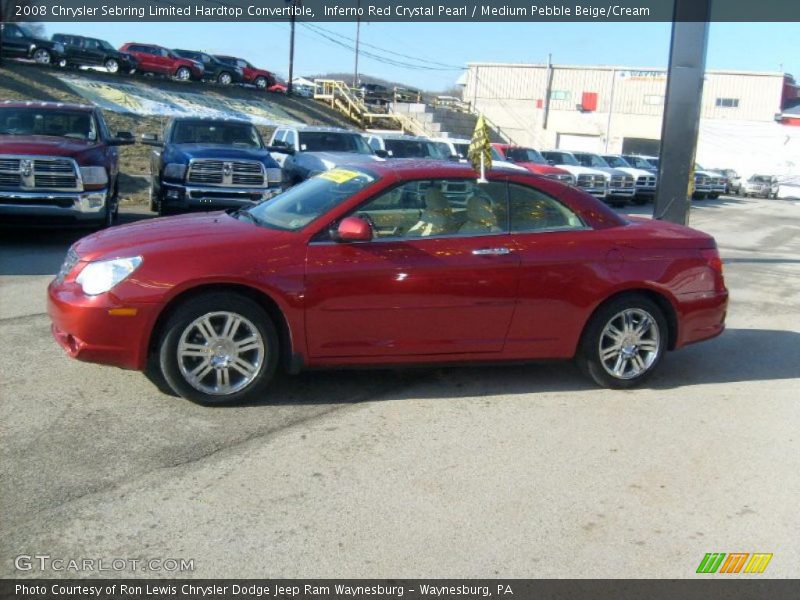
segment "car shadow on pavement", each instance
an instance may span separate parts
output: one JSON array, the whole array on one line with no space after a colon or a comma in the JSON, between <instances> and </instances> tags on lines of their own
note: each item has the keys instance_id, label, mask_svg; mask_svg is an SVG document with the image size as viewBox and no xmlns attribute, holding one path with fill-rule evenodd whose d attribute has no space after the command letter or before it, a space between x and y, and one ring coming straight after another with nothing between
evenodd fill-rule
<instances>
[{"instance_id":1,"label":"car shadow on pavement","mask_svg":"<svg viewBox=\"0 0 800 600\"><path fill-rule=\"evenodd\" d=\"M11 275L56 275L70 246L79 239L92 233L92 229L80 228L46 229L42 228L15 228L0 228L0 276ZM120 212L118 225L131 223L152 217L153 213L143 212Z\"/></svg>"},{"instance_id":2,"label":"car shadow on pavement","mask_svg":"<svg viewBox=\"0 0 800 600\"><path fill-rule=\"evenodd\" d=\"M225 405L229 407L284 405L355 404L360 402L419 398L436 399L500 396L561 392L582 392L601 389L579 371L571 361L542 361L544 362L458 366L437 366L382 369L347 369L307 371L295 376L279 374L264 400L247 404ZM641 388L655 390L666 390L701 385L800 378L800 332L753 329L730 329L716 339L666 354L654 376Z\"/></svg>"}]
</instances>

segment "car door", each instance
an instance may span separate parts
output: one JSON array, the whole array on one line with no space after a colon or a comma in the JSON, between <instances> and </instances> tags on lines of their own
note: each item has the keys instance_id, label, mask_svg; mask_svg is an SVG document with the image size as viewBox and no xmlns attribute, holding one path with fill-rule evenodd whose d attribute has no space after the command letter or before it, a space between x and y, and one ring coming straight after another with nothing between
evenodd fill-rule
<instances>
[{"instance_id":1,"label":"car door","mask_svg":"<svg viewBox=\"0 0 800 600\"><path fill-rule=\"evenodd\" d=\"M607 287L607 275L621 270L624 255L606 231L596 231L586 225L578 214L557 198L533 187L510 183L509 188L509 220L514 249L520 260L519 298L507 342L508 353L532 358L547 357L571 357L585 321L587 306L591 306L600 289Z\"/></svg>"},{"instance_id":2,"label":"car door","mask_svg":"<svg viewBox=\"0 0 800 600\"><path fill-rule=\"evenodd\" d=\"M354 213L375 223L375 237L371 242L340 243L323 234L308 245L306 268L306 328L309 357L320 360L350 357L420 357L451 354L489 354L502 352L515 305L519 272L519 257L513 250L507 229L505 183L478 184L469 179L470 199L464 206L463 197L453 198L446 196L447 182L434 180L423 182L409 182L364 202Z\"/></svg>"},{"instance_id":3,"label":"car door","mask_svg":"<svg viewBox=\"0 0 800 600\"><path fill-rule=\"evenodd\" d=\"M105 56L105 52L97 39L83 39L83 55L87 65L103 65Z\"/></svg>"},{"instance_id":4,"label":"car door","mask_svg":"<svg viewBox=\"0 0 800 600\"><path fill-rule=\"evenodd\" d=\"M126 50L134 55L138 62L138 67L139 71L152 73L158 71L154 61L155 58L150 47L139 45L132 45Z\"/></svg>"},{"instance_id":5,"label":"car door","mask_svg":"<svg viewBox=\"0 0 800 600\"><path fill-rule=\"evenodd\" d=\"M3 25L2 39L3 45L3 55L18 57L27 57L30 46L30 42L21 29L15 25L7 23Z\"/></svg>"}]
</instances>

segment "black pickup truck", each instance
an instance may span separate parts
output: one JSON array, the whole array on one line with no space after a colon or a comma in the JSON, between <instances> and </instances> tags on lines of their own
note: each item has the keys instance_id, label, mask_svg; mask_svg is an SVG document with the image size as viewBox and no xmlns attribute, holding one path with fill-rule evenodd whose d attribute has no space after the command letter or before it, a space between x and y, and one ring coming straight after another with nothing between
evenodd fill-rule
<instances>
[{"instance_id":1,"label":"black pickup truck","mask_svg":"<svg viewBox=\"0 0 800 600\"><path fill-rule=\"evenodd\" d=\"M265 146L255 126L246 121L207 118L182 117L171 120L166 127L163 140L154 134L143 134L140 142L154 147L151 157L150 209L160 215L197 210L211 210L248 206L269 198L282 190L281 168L268 152L273 149Z\"/></svg>"}]
</instances>

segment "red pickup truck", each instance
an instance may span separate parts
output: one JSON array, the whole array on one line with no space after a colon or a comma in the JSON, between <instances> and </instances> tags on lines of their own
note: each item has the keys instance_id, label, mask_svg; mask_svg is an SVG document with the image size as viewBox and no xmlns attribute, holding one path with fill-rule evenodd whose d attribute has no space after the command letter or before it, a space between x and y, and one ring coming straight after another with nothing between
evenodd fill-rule
<instances>
[{"instance_id":1,"label":"red pickup truck","mask_svg":"<svg viewBox=\"0 0 800 600\"><path fill-rule=\"evenodd\" d=\"M111 135L99 109L92 106L42 102L6 102L0 103L0 223L12 225L35 226L69 224L103 227L113 224L118 212L118 146L132 144L135 140L130 132L121 132Z\"/></svg>"},{"instance_id":2,"label":"red pickup truck","mask_svg":"<svg viewBox=\"0 0 800 600\"><path fill-rule=\"evenodd\" d=\"M151 44L127 43L120 47L119 51L132 55L137 61L137 71L141 73L149 73L172 77L181 81L200 80L204 77L204 67L202 63L192 60L180 57L172 51L166 48Z\"/></svg>"},{"instance_id":3,"label":"red pickup truck","mask_svg":"<svg viewBox=\"0 0 800 600\"><path fill-rule=\"evenodd\" d=\"M546 159L536 150L529 148L507 144L495 143L494 148L502 155L504 159L537 174L569 184L575 185L576 181L574 176L566 170L549 165Z\"/></svg>"},{"instance_id":4,"label":"red pickup truck","mask_svg":"<svg viewBox=\"0 0 800 600\"><path fill-rule=\"evenodd\" d=\"M243 73L243 83L255 85L259 89L267 91L271 88L276 85L277 81L274 74L264 69L260 69L254 66L246 60L236 57L221 55L217 55L214 57L226 64L242 69Z\"/></svg>"}]
</instances>

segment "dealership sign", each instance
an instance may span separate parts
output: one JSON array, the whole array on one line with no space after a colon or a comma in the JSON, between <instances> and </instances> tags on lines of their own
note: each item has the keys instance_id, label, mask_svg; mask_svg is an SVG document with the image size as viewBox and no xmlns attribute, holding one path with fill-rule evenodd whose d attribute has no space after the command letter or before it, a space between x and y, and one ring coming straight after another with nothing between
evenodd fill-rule
<instances>
[{"instance_id":1,"label":"dealership sign","mask_svg":"<svg viewBox=\"0 0 800 600\"><path fill-rule=\"evenodd\" d=\"M257 101L218 96L214 94L185 92L160 89L134 82L129 83L94 81L67 75L63 75L58 77L77 94L93 104L103 109L118 113L145 116L160 116L169 117L188 116L244 119L259 125L274 126L284 124L294 124L298 121L279 106L267 101Z\"/></svg>"}]
</instances>

